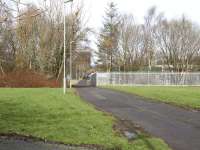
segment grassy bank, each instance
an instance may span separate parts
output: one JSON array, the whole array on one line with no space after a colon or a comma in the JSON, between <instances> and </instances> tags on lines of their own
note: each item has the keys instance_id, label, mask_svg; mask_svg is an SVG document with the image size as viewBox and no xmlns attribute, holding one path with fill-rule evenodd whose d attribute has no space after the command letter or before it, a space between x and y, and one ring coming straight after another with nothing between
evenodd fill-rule
<instances>
[{"instance_id":1,"label":"grassy bank","mask_svg":"<svg viewBox=\"0 0 200 150\"><path fill-rule=\"evenodd\" d=\"M103 146L107 148L121 148L125 150L148 150L154 148L154 150L169 150L168 146L161 140L156 138L152 138L141 136L137 139L130 143L123 137L119 135L113 130L113 126L115 122L114 118L106 115L103 113L98 111L88 104L83 101L72 91L69 92L64 96L61 89L0 89L0 133L17 133L21 135L30 135L52 141L62 142L68 144L73 144L77 145L84 144L90 144L99 145Z\"/></svg>"},{"instance_id":2,"label":"grassy bank","mask_svg":"<svg viewBox=\"0 0 200 150\"><path fill-rule=\"evenodd\" d=\"M148 98L153 99L151 100L158 101L173 104L178 106L185 107L193 109L199 109L200 111L200 87L137 87L119 86L107 86L104 88L108 88L121 91L126 92L133 94L134 94Z\"/></svg>"}]
</instances>

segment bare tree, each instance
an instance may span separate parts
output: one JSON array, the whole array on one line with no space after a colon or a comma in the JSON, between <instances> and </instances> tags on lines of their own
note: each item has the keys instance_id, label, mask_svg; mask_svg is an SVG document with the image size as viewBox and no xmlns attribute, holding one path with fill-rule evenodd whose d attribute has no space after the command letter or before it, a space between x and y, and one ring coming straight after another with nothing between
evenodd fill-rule
<instances>
[{"instance_id":1,"label":"bare tree","mask_svg":"<svg viewBox=\"0 0 200 150\"><path fill-rule=\"evenodd\" d=\"M35 6L32 4L27 4L23 3L19 0L14 0L13 3L15 7L11 7L4 2L0 3L1 10L0 11L2 17L7 19L3 19L3 23L0 23L0 32L2 33L0 37L0 55L8 61L11 57L14 69L29 69L35 71L41 72L58 78L61 73L63 69L63 27L63 15L62 9L63 5L63 1L61 0L56 1L52 0L48 0L41 2L41 7ZM69 52L70 42L74 40L72 47L73 52L73 56L76 57L76 49L85 46L88 41L88 34L90 30L85 24L84 19L83 5L72 5L71 10L66 16L66 25L67 31L66 36L67 58L69 61ZM4 56L9 54L9 56L7 57Z\"/></svg>"},{"instance_id":2,"label":"bare tree","mask_svg":"<svg viewBox=\"0 0 200 150\"><path fill-rule=\"evenodd\" d=\"M14 66L15 53L16 51L15 38L14 33L12 29L13 29L12 21L12 17L13 17L11 12L7 5L7 4L2 1L0 1L0 15L2 19L2 20L0 23L0 62L1 72L6 72L3 70L9 70L13 68Z\"/></svg>"},{"instance_id":3,"label":"bare tree","mask_svg":"<svg viewBox=\"0 0 200 150\"><path fill-rule=\"evenodd\" d=\"M142 29L140 25L136 24L132 15L124 15L121 20L122 20L120 27L120 33L119 56L121 56L120 62L122 62L124 71L130 71L137 70L140 66L141 68L142 54L142 46L141 46L143 43L142 34L141 36Z\"/></svg>"},{"instance_id":4,"label":"bare tree","mask_svg":"<svg viewBox=\"0 0 200 150\"><path fill-rule=\"evenodd\" d=\"M148 11L145 17L144 16L143 33L143 41L144 39L143 47L143 51L144 61L145 59L144 63L146 66L147 64L150 71L151 69L155 54L155 44L154 35L155 27L157 19L156 7L151 7Z\"/></svg>"},{"instance_id":5,"label":"bare tree","mask_svg":"<svg viewBox=\"0 0 200 150\"><path fill-rule=\"evenodd\" d=\"M183 16L181 19L177 20L170 20L172 21L162 20L158 25L158 29L156 33L157 45L158 49L160 50L164 60L170 70L173 71L179 72L184 71L188 71L190 66L194 63L194 59L197 54L199 53L200 47L200 30L199 26L194 25L190 20L188 20Z\"/></svg>"}]
</instances>

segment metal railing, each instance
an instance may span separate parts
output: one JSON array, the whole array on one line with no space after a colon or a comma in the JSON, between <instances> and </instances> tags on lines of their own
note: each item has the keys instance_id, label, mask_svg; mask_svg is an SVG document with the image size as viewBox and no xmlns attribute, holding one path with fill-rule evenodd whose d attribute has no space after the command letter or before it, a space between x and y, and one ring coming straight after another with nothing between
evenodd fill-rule
<instances>
[{"instance_id":1,"label":"metal railing","mask_svg":"<svg viewBox=\"0 0 200 150\"><path fill-rule=\"evenodd\" d=\"M121 73L114 72L112 73L97 73L97 85L118 85L137 86L200 86L200 72L190 73L186 72L182 73L178 73L160 72L159 73L141 72Z\"/></svg>"}]
</instances>

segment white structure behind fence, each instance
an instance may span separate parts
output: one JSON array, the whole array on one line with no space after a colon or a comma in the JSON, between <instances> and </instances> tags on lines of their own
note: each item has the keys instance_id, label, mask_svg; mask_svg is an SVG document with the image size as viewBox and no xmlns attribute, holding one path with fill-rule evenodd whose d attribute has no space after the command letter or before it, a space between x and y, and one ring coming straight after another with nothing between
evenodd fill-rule
<instances>
[{"instance_id":1,"label":"white structure behind fence","mask_svg":"<svg viewBox=\"0 0 200 150\"><path fill-rule=\"evenodd\" d=\"M114 72L116 73L97 73L97 81L96 79L97 85L119 85L138 86L146 86L150 85L155 86L200 86L200 72L192 73L150 73L146 72L140 73L118 73Z\"/></svg>"}]
</instances>

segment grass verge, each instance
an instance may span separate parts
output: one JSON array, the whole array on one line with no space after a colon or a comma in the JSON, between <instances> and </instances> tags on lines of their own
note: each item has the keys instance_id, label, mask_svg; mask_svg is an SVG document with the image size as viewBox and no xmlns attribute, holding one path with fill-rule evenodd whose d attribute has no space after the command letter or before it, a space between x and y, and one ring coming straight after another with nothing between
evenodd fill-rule
<instances>
[{"instance_id":1,"label":"grass verge","mask_svg":"<svg viewBox=\"0 0 200 150\"><path fill-rule=\"evenodd\" d=\"M108 88L125 92L148 98L152 99L151 100L163 102L176 105L177 106L185 107L186 108L200 110L200 87L137 87L119 86L106 86L103 88Z\"/></svg>"},{"instance_id":2,"label":"grass verge","mask_svg":"<svg viewBox=\"0 0 200 150\"><path fill-rule=\"evenodd\" d=\"M73 90L68 92L66 95L63 95L61 89L0 89L0 134L8 134L15 133L20 135L37 137L51 141L60 142L67 144L78 145L98 145L102 146L107 149L140 150L169 150L168 146L161 140L157 138L147 137L143 136L139 136L136 140L129 142L123 137L118 134L113 130L113 126L116 120L113 117L106 115L102 112L98 111L88 104L83 101L77 96Z\"/></svg>"}]
</instances>

